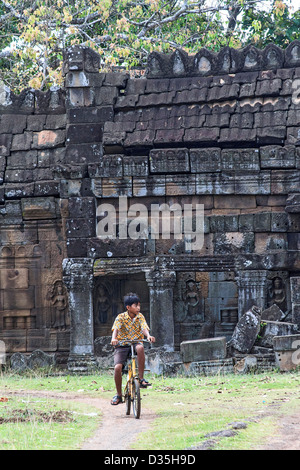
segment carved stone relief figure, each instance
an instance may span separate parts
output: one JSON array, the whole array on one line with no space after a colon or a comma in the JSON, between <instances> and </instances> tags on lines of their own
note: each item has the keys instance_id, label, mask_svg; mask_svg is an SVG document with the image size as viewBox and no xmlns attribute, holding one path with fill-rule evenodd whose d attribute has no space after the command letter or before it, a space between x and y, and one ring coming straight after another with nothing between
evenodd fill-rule
<instances>
[{"instance_id":1,"label":"carved stone relief figure","mask_svg":"<svg viewBox=\"0 0 300 470\"><path fill-rule=\"evenodd\" d=\"M186 302L187 312L187 316L188 320L195 320L203 321L203 315L201 307L200 298L200 293L198 290L197 283L191 279L186 282L186 289L184 293L184 297Z\"/></svg>"},{"instance_id":2,"label":"carved stone relief figure","mask_svg":"<svg viewBox=\"0 0 300 470\"><path fill-rule=\"evenodd\" d=\"M53 313L52 317L51 326L60 330L64 330L70 326L70 322L68 308L68 296L66 287L64 285L62 280L56 280L51 290L50 295L50 301L52 305L53 309Z\"/></svg>"},{"instance_id":3,"label":"carved stone relief figure","mask_svg":"<svg viewBox=\"0 0 300 470\"><path fill-rule=\"evenodd\" d=\"M279 277L275 277L272 281L269 291L269 296L270 300L269 302L270 306L275 304L276 305L284 312L286 311L286 294L283 279Z\"/></svg>"},{"instance_id":4,"label":"carved stone relief figure","mask_svg":"<svg viewBox=\"0 0 300 470\"><path fill-rule=\"evenodd\" d=\"M95 315L96 315L95 319L96 323L101 324L106 324L108 320L109 312L109 311L111 307L111 302L109 293L107 287L102 283L100 283L97 288L96 292L95 305Z\"/></svg>"}]
</instances>

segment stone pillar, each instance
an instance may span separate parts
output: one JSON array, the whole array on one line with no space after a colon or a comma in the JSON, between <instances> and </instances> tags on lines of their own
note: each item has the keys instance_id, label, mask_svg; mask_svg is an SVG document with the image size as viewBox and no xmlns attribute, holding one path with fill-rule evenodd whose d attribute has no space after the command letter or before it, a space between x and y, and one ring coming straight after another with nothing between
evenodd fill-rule
<instances>
[{"instance_id":1,"label":"stone pillar","mask_svg":"<svg viewBox=\"0 0 300 470\"><path fill-rule=\"evenodd\" d=\"M154 270L146 273L146 280L149 286L150 302L150 313L151 333L156 339L155 347L159 347L163 346L167 351L174 351L174 326L173 303L173 290L176 280L176 273L173 271L160 271Z\"/></svg>"},{"instance_id":2,"label":"stone pillar","mask_svg":"<svg viewBox=\"0 0 300 470\"><path fill-rule=\"evenodd\" d=\"M79 372L86 372L96 365L94 354L93 308L93 260L86 258L68 258L63 261L63 276L64 282L68 290L69 298L70 322L70 352L68 360L68 366L69 370Z\"/></svg>"},{"instance_id":3,"label":"stone pillar","mask_svg":"<svg viewBox=\"0 0 300 470\"><path fill-rule=\"evenodd\" d=\"M267 294L267 278L268 270L250 270L248 271L241 271L237 279L238 289L239 287L238 301L238 305L239 319L248 310L254 305L257 306L263 310L266 308Z\"/></svg>"},{"instance_id":4,"label":"stone pillar","mask_svg":"<svg viewBox=\"0 0 300 470\"><path fill-rule=\"evenodd\" d=\"M290 280L291 293L292 313L292 322L296 324L300 329L300 277L291 277Z\"/></svg>"}]
</instances>

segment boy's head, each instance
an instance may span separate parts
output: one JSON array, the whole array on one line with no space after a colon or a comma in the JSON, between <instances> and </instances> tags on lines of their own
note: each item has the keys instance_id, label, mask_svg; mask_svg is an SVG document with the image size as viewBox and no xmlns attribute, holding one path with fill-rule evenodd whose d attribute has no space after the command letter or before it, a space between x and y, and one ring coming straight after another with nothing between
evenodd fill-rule
<instances>
[{"instance_id":1,"label":"boy's head","mask_svg":"<svg viewBox=\"0 0 300 470\"><path fill-rule=\"evenodd\" d=\"M126 310L128 305L130 307L134 304L139 304L140 302L140 300L137 294L135 293L129 293L124 296L124 305Z\"/></svg>"}]
</instances>

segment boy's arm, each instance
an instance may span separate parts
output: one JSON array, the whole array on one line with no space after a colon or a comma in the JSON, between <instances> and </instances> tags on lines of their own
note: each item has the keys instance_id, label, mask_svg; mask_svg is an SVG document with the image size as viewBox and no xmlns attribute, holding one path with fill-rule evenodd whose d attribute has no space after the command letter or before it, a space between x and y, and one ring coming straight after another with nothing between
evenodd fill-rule
<instances>
[{"instance_id":1,"label":"boy's arm","mask_svg":"<svg viewBox=\"0 0 300 470\"><path fill-rule=\"evenodd\" d=\"M142 331L142 332L149 342L155 342L155 337L151 336L148 329L146 328L145 327Z\"/></svg>"},{"instance_id":2,"label":"boy's arm","mask_svg":"<svg viewBox=\"0 0 300 470\"><path fill-rule=\"evenodd\" d=\"M112 338L111 343L114 347L115 346L118 344L117 334L118 336L118 329L114 329L112 334Z\"/></svg>"}]
</instances>

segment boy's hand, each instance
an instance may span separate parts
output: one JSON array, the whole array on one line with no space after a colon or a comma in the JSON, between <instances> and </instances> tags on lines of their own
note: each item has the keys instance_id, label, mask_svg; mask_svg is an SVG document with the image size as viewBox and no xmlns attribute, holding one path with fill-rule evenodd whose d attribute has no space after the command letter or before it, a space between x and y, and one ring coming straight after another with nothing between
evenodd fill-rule
<instances>
[{"instance_id":1,"label":"boy's hand","mask_svg":"<svg viewBox=\"0 0 300 470\"><path fill-rule=\"evenodd\" d=\"M149 335L148 340L150 343L154 343L155 341L155 337L151 336L150 337Z\"/></svg>"},{"instance_id":2,"label":"boy's hand","mask_svg":"<svg viewBox=\"0 0 300 470\"><path fill-rule=\"evenodd\" d=\"M118 342L118 340L116 339L112 339L111 341L111 345L116 346L117 346Z\"/></svg>"}]
</instances>

